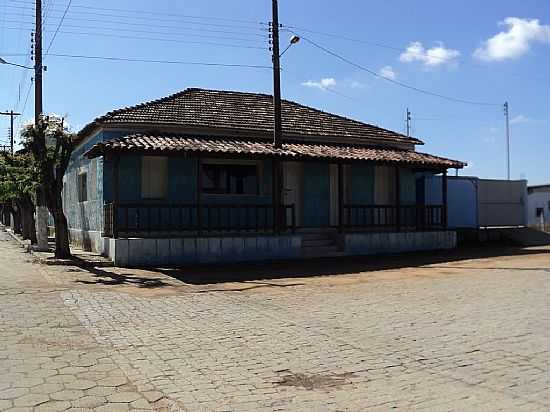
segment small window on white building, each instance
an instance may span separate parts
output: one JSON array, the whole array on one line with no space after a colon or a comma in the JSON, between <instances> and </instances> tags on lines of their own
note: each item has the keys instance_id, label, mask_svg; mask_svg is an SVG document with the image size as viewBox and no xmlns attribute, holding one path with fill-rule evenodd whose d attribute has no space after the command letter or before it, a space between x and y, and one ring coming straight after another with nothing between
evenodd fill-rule
<instances>
[{"instance_id":1,"label":"small window on white building","mask_svg":"<svg viewBox=\"0 0 550 412\"><path fill-rule=\"evenodd\" d=\"M79 202L86 202L88 198L87 175L87 173L82 173L78 174L78 198Z\"/></svg>"},{"instance_id":2,"label":"small window on white building","mask_svg":"<svg viewBox=\"0 0 550 412\"><path fill-rule=\"evenodd\" d=\"M142 156L141 181L141 197L144 199L164 199L167 195L168 178L167 157L149 156Z\"/></svg>"}]
</instances>

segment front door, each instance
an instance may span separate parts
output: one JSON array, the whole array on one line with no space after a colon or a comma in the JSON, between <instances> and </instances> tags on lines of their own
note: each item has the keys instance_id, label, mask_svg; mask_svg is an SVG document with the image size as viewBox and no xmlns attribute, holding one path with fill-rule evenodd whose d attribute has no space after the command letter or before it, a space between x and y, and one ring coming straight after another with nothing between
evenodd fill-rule
<instances>
[{"instance_id":1,"label":"front door","mask_svg":"<svg viewBox=\"0 0 550 412\"><path fill-rule=\"evenodd\" d=\"M324 163L304 162L303 167L303 227L325 227L330 225L330 180L329 163Z\"/></svg>"}]
</instances>

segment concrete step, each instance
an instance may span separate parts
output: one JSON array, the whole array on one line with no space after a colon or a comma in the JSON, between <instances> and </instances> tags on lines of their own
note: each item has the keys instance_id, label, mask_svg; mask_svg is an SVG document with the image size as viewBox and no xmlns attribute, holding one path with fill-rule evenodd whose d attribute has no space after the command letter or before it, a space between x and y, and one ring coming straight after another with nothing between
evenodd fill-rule
<instances>
[{"instance_id":1,"label":"concrete step","mask_svg":"<svg viewBox=\"0 0 550 412\"><path fill-rule=\"evenodd\" d=\"M501 232L502 236L515 244L528 247L533 246L545 246L550 245L550 234L533 228L511 228L509 229L502 229Z\"/></svg>"},{"instance_id":2,"label":"concrete step","mask_svg":"<svg viewBox=\"0 0 550 412\"><path fill-rule=\"evenodd\" d=\"M311 248L303 248L302 256L305 258L328 257L343 256L345 254L339 250L338 246L334 245L335 246L326 246Z\"/></svg>"},{"instance_id":3,"label":"concrete step","mask_svg":"<svg viewBox=\"0 0 550 412\"><path fill-rule=\"evenodd\" d=\"M333 239L329 238L323 238L325 239L319 238L321 239L303 239L302 243L302 247L306 248L310 248L328 246L333 246L335 245L335 241Z\"/></svg>"}]
</instances>

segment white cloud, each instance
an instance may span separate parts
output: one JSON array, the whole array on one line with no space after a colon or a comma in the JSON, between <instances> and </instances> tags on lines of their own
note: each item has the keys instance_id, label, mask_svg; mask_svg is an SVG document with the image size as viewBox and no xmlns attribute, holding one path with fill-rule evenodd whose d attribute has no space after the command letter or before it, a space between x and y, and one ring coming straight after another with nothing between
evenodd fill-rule
<instances>
[{"instance_id":1,"label":"white cloud","mask_svg":"<svg viewBox=\"0 0 550 412\"><path fill-rule=\"evenodd\" d=\"M442 42L440 42L432 48L426 49L421 42L411 42L405 51L401 54L399 58L401 62L409 63L417 61L422 62L427 67L435 67L455 63L457 58L462 54L457 50L446 48Z\"/></svg>"},{"instance_id":2,"label":"white cloud","mask_svg":"<svg viewBox=\"0 0 550 412\"><path fill-rule=\"evenodd\" d=\"M510 120L510 124L515 125L513 124L518 124L527 123L531 121L531 119L521 114L514 117Z\"/></svg>"},{"instance_id":3,"label":"white cloud","mask_svg":"<svg viewBox=\"0 0 550 412\"><path fill-rule=\"evenodd\" d=\"M508 30L499 33L485 41L482 47L478 48L474 53L474 57L486 61L502 61L508 59L512 59L519 58L530 50L532 43L550 43L550 26L540 24L538 19L525 19L514 17L509 17L499 24L501 26L506 26Z\"/></svg>"},{"instance_id":4,"label":"white cloud","mask_svg":"<svg viewBox=\"0 0 550 412\"><path fill-rule=\"evenodd\" d=\"M313 88L317 88L321 90L326 90L326 89L335 87L337 83L335 79L333 78L324 78L319 81L315 81L309 80L300 84L303 86Z\"/></svg>"},{"instance_id":5,"label":"white cloud","mask_svg":"<svg viewBox=\"0 0 550 412\"><path fill-rule=\"evenodd\" d=\"M397 78L397 74L394 69L390 66L389 65L381 68L379 72L379 75L383 77L391 80L395 80Z\"/></svg>"},{"instance_id":6,"label":"white cloud","mask_svg":"<svg viewBox=\"0 0 550 412\"><path fill-rule=\"evenodd\" d=\"M350 85L351 88L354 89L362 89L366 88L366 86L365 84L358 81L352 81Z\"/></svg>"}]
</instances>

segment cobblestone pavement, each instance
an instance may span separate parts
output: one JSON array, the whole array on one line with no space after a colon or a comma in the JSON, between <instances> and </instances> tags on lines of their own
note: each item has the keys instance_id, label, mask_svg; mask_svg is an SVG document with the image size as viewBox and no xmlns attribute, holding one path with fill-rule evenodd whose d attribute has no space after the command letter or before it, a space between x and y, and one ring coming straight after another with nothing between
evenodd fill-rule
<instances>
[{"instance_id":1,"label":"cobblestone pavement","mask_svg":"<svg viewBox=\"0 0 550 412\"><path fill-rule=\"evenodd\" d=\"M511 257L465 260L351 275L204 284L192 276L193 282L180 281L159 272L48 266L28 262L29 257L0 231L0 381L0 410L65 410L70 408L104 410L270 411L275 410L348 411L424 410L447 411L549 411L550 405L550 249Z\"/></svg>"}]
</instances>

